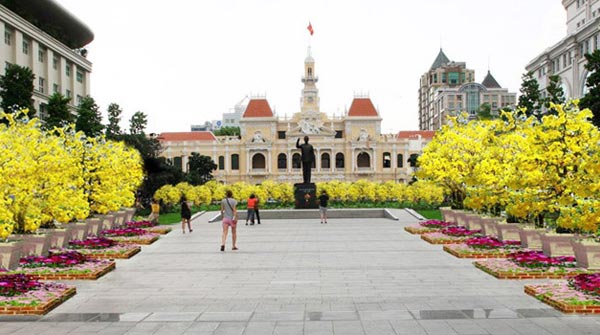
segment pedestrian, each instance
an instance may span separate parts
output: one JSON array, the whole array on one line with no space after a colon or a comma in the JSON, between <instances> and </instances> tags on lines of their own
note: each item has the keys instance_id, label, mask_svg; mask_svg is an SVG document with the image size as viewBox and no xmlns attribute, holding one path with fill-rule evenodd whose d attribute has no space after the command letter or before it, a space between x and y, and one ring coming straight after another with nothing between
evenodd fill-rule
<instances>
[{"instance_id":1,"label":"pedestrian","mask_svg":"<svg viewBox=\"0 0 600 335\"><path fill-rule=\"evenodd\" d=\"M248 225L249 219L250 221L250 225L254 225L255 223L254 216L255 212L255 208L257 201L257 199L254 194L253 195L252 193L247 201L247 213L245 225Z\"/></svg>"},{"instance_id":2,"label":"pedestrian","mask_svg":"<svg viewBox=\"0 0 600 335\"><path fill-rule=\"evenodd\" d=\"M147 220L150 222L154 223L158 223L160 212L160 206L158 202L155 198L153 198L151 204L151 213Z\"/></svg>"},{"instance_id":3,"label":"pedestrian","mask_svg":"<svg viewBox=\"0 0 600 335\"><path fill-rule=\"evenodd\" d=\"M329 197L326 191L322 190L320 197L319 195L320 206L319 208L320 210L321 224L325 223L326 225L327 223L327 210Z\"/></svg>"},{"instance_id":4,"label":"pedestrian","mask_svg":"<svg viewBox=\"0 0 600 335\"><path fill-rule=\"evenodd\" d=\"M221 202L222 228L223 226L222 238L220 250L225 252L225 245L227 237L228 232L228 228L231 227L232 241L232 250L238 250L236 245L237 235L236 229L238 218L237 205L237 201L233 197L232 191L228 190L226 192L226 197Z\"/></svg>"},{"instance_id":5,"label":"pedestrian","mask_svg":"<svg viewBox=\"0 0 600 335\"><path fill-rule=\"evenodd\" d=\"M182 233L186 234L185 233L185 225L187 222L188 229L190 233L194 230L191 229L191 210L189 205L185 196L182 196L181 201L181 208L182 228Z\"/></svg>"},{"instance_id":6,"label":"pedestrian","mask_svg":"<svg viewBox=\"0 0 600 335\"><path fill-rule=\"evenodd\" d=\"M256 197L256 202L254 208L254 213L256 218L257 224L261 224L259 214L259 205L260 201L258 197Z\"/></svg>"}]
</instances>

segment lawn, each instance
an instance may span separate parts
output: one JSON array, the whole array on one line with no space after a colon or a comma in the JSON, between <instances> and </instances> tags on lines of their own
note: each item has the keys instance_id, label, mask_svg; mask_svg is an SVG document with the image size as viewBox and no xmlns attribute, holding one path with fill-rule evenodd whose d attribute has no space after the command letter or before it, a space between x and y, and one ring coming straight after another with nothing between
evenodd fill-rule
<instances>
[{"instance_id":1,"label":"lawn","mask_svg":"<svg viewBox=\"0 0 600 335\"><path fill-rule=\"evenodd\" d=\"M429 210L426 209L422 210L416 210L417 212L423 216L428 219L433 219L442 220L442 216L440 211L436 209L437 210Z\"/></svg>"}]
</instances>

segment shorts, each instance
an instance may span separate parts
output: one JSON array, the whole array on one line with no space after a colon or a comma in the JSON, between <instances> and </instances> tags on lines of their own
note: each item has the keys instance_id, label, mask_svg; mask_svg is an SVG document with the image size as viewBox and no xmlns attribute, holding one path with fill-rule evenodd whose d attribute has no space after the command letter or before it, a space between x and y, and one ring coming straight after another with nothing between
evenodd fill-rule
<instances>
[{"instance_id":1,"label":"shorts","mask_svg":"<svg viewBox=\"0 0 600 335\"><path fill-rule=\"evenodd\" d=\"M320 206L319 209L322 214L327 214L327 207L324 207Z\"/></svg>"},{"instance_id":2,"label":"shorts","mask_svg":"<svg viewBox=\"0 0 600 335\"><path fill-rule=\"evenodd\" d=\"M235 221L231 218L224 217L222 221L223 227L225 227L229 226L233 228L234 227L236 227L237 223L237 221Z\"/></svg>"}]
</instances>

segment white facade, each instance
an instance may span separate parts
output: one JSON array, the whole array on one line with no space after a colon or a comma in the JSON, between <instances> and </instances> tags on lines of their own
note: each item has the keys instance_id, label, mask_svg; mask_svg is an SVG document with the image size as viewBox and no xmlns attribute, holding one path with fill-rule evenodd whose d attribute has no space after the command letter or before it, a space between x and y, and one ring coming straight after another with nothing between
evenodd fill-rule
<instances>
[{"instance_id":1,"label":"white facade","mask_svg":"<svg viewBox=\"0 0 600 335\"><path fill-rule=\"evenodd\" d=\"M540 54L526 66L526 70L533 72L534 77L539 83L542 90L549 84L551 74L560 76L561 85L567 98L579 98L586 94L585 82L588 74L584 67L586 63L584 55L600 48L600 0L561 0L567 14L567 35L563 39ZM547 94L543 91L543 95Z\"/></svg>"},{"instance_id":2,"label":"white facade","mask_svg":"<svg viewBox=\"0 0 600 335\"><path fill-rule=\"evenodd\" d=\"M71 98L71 107L75 108L82 98L90 94L90 75L92 68L91 62L59 41L3 6L0 6L0 36L4 37L0 42L0 66L0 74L3 75L5 68L8 63L30 68L35 76L34 83L34 106L43 120L43 112L50 96L55 92L59 92L65 96Z\"/></svg>"}]
</instances>

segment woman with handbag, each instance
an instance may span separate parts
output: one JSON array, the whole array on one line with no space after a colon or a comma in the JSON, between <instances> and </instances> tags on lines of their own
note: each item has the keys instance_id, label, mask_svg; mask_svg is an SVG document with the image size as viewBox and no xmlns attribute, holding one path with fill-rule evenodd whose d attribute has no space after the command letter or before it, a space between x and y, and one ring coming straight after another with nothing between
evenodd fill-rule
<instances>
[{"instance_id":1,"label":"woman with handbag","mask_svg":"<svg viewBox=\"0 0 600 335\"><path fill-rule=\"evenodd\" d=\"M220 249L222 252L225 251L225 245L227 237L228 232L228 228L231 227L232 241L232 250L238 250L236 245L237 235L236 229L238 218L237 207L237 201L233 197L231 190L226 190L226 198L221 201L221 211L223 232L222 233L222 241Z\"/></svg>"}]
</instances>

